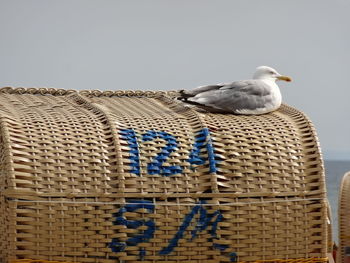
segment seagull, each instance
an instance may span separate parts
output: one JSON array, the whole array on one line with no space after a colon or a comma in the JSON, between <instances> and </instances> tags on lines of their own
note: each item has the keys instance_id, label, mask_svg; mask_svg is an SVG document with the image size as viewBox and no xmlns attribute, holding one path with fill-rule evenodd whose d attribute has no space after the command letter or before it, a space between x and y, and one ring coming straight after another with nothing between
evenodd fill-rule
<instances>
[{"instance_id":1,"label":"seagull","mask_svg":"<svg viewBox=\"0 0 350 263\"><path fill-rule=\"evenodd\" d=\"M231 83L205 86L201 86L191 90L179 90L180 95L178 99L186 103L195 105L209 112L228 113L246 115L256 115L265 114L276 110L281 106L282 100L281 93L276 81L281 80L289 82L292 81L290 77L279 74L275 69L267 66L261 66L257 67L252 80L247 80L235 81Z\"/></svg>"}]
</instances>

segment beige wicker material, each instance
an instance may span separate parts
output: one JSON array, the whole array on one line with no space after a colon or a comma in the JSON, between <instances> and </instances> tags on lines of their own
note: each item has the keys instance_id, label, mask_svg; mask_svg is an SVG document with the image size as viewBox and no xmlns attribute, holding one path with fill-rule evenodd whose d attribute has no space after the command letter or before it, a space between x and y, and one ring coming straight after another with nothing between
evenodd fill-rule
<instances>
[{"instance_id":1,"label":"beige wicker material","mask_svg":"<svg viewBox=\"0 0 350 263\"><path fill-rule=\"evenodd\" d=\"M327 216L328 220L327 225L327 232L328 242L327 240L328 246L328 253L331 254L333 253L333 245L334 247L332 228L333 223L332 222L332 213L329 201L327 203Z\"/></svg>"},{"instance_id":2,"label":"beige wicker material","mask_svg":"<svg viewBox=\"0 0 350 263\"><path fill-rule=\"evenodd\" d=\"M275 112L259 116L244 116L202 113L186 107L172 98L175 93L130 91L73 91L49 89L19 89L5 88L0 91L1 143L0 210L0 261L5 263L20 259L46 260L68 262L99 262L103 263L128 262L255 262L325 262L327 254L327 202L325 198L325 184L324 171L315 130L306 116L297 110L285 105ZM155 160L161 160L152 167Z\"/></svg>"},{"instance_id":3,"label":"beige wicker material","mask_svg":"<svg viewBox=\"0 0 350 263\"><path fill-rule=\"evenodd\" d=\"M247 262L245 261L240 261L240 263L301 263L299 262L308 263L322 263L326 262L330 263L334 263L334 261L332 261L332 259L328 261L327 257L323 259L319 258L311 258L307 259L303 259L301 262L300 259L285 259L261 260ZM21 260L17 260L10 262L13 263L73 263L71 262L54 261L38 260L31 260L23 259Z\"/></svg>"},{"instance_id":4,"label":"beige wicker material","mask_svg":"<svg viewBox=\"0 0 350 263\"><path fill-rule=\"evenodd\" d=\"M350 197L350 170L343 177L340 188L339 199L338 213L339 227L339 239L338 258L337 262L345 262L345 250L347 247L350 248L350 203L349 205Z\"/></svg>"}]
</instances>

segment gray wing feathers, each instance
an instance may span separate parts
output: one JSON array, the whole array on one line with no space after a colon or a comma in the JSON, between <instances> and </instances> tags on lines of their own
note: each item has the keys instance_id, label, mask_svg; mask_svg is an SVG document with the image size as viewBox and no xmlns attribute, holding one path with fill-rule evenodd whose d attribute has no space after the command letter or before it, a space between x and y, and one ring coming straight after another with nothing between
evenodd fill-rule
<instances>
[{"instance_id":1,"label":"gray wing feathers","mask_svg":"<svg viewBox=\"0 0 350 263\"><path fill-rule=\"evenodd\" d=\"M192 97L197 95L198 94L209 91L213 90L217 90L224 86L226 84L218 84L214 85L202 86L192 89L193 90L181 90L180 92L183 98L184 97Z\"/></svg>"},{"instance_id":2,"label":"gray wing feathers","mask_svg":"<svg viewBox=\"0 0 350 263\"><path fill-rule=\"evenodd\" d=\"M192 97L188 98L189 101L220 109L231 112L238 110L246 109L251 110L264 107L271 99L271 89L268 85L263 82L254 80L250 80L246 81L238 81L219 87L221 88L212 89L199 93Z\"/></svg>"}]
</instances>

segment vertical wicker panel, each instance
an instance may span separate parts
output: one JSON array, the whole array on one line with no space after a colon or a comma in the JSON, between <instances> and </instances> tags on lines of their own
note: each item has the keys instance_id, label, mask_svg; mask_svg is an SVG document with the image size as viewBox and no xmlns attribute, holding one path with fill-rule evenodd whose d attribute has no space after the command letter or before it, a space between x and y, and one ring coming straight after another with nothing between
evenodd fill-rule
<instances>
[{"instance_id":1,"label":"vertical wicker panel","mask_svg":"<svg viewBox=\"0 0 350 263\"><path fill-rule=\"evenodd\" d=\"M339 223L339 241L338 258L338 262L345 262L345 249L349 250L350 246L350 219L349 221L350 207L349 203L350 197L350 172L347 172L344 176L341 183L339 197L338 217Z\"/></svg>"},{"instance_id":2,"label":"vertical wicker panel","mask_svg":"<svg viewBox=\"0 0 350 263\"><path fill-rule=\"evenodd\" d=\"M174 100L173 93L155 92L112 92L86 91L80 92L49 89L10 89L3 89L0 97L2 174L0 178L1 230L0 259L5 262L24 259L70 262L207 262L326 262L327 244L327 207L323 166L314 129L309 120L300 112L286 105L276 112L260 116L246 116L200 113Z\"/></svg>"},{"instance_id":3,"label":"vertical wicker panel","mask_svg":"<svg viewBox=\"0 0 350 263\"><path fill-rule=\"evenodd\" d=\"M331 203L327 202L327 237L328 240L327 241L328 248L327 251L330 256L331 254L334 261L333 254L334 244L335 244L333 240L333 235L332 231L333 231L332 225L333 227L332 216L330 204Z\"/></svg>"}]
</instances>

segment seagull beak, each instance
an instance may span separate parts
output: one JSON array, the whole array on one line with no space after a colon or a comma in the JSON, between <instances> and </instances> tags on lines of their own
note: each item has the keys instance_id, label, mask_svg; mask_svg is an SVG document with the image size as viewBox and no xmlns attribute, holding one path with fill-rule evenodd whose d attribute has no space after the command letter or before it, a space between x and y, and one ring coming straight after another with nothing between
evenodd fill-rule
<instances>
[{"instance_id":1,"label":"seagull beak","mask_svg":"<svg viewBox=\"0 0 350 263\"><path fill-rule=\"evenodd\" d=\"M276 77L278 78L277 79L279 80L283 80L289 82L293 81L292 80L290 77L281 75Z\"/></svg>"}]
</instances>

